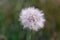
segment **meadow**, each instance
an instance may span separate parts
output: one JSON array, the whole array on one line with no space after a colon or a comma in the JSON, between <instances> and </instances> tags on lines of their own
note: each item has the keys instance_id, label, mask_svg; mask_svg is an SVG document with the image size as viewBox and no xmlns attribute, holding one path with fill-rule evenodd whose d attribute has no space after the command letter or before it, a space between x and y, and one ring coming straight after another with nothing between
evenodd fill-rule
<instances>
[{"instance_id":1,"label":"meadow","mask_svg":"<svg viewBox=\"0 0 60 40\"><path fill-rule=\"evenodd\" d=\"M0 40L60 40L60 0L0 0ZM27 7L31 7L29 6L34 6L34 7L44 11L46 21L45 24L44 28L39 30L40 31L34 32L30 32L30 30L28 29L23 29L23 25L21 25L21 22L19 20L19 15L22 9Z\"/></svg>"}]
</instances>

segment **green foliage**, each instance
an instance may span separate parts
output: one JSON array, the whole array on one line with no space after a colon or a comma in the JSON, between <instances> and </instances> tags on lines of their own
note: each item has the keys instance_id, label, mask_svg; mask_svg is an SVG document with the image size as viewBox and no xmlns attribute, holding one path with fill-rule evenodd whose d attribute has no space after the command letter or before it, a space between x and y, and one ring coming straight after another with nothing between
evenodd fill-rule
<instances>
[{"instance_id":1,"label":"green foliage","mask_svg":"<svg viewBox=\"0 0 60 40\"><path fill-rule=\"evenodd\" d=\"M51 0L5 0L1 1L0 4L2 2L2 5L0 5L0 35L4 35L5 38L4 39L6 38L6 40L53 40L51 39L56 40L60 40L60 33L59 35L60 31L60 5L56 3ZM19 16L21 9L25 7L30 7L28 6L33 6L40 9L44 11L46 20L45 27L37 32L32 32L28 30L24 29L23 30L23 25L21 25L20 21L17 20L19 20Z\"/></svg>"}]
</instances>

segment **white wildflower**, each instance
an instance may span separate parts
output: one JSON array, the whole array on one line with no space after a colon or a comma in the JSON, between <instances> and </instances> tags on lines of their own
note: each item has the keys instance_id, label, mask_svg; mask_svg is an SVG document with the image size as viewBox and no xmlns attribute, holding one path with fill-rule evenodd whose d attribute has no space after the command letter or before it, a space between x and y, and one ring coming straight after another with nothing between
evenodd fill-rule
<instances>
[{"instance_id":1,"label":"white wildflower","mask_svg":"<svg viewBox=\"0 0 60 40\"><path fill-rule=\"evenodd\" d=\"M35 31L39 31L37 30L40 29L44 27L44 21L45 23L44 15L43 11L40 10L33 7L29 7L29 8L22 9L22 10L19 16L20 16L19 21L21 21L22 25L24 25L24 28L28 28Z\"/></svg>"}]
</instances>

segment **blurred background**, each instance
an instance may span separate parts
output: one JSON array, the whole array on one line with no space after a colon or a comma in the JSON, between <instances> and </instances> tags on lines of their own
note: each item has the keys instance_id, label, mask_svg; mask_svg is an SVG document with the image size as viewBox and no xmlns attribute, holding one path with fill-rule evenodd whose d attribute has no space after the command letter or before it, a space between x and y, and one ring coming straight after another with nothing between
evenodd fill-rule
<instances>
[{"instance_id":1,"label":"blurred background","mask_svg":"<svg viewBox=\"0 0 60 40\"><path fill-rule=\"evenodd\" d=\"M0 0L0 40L60 40L60 0ZM45 23L45 27L42 29L36 32L31 33L33 32L29 32L28 28L27 30L24 30L22 25L21 24L19 20L18 22L19 18L19 15L21 10L26 7L30 7L28 6L33 6L39 9L44 11L45 15L46 22ZM34 35L31 35L32 34Z\"/></svg>"}]
</instances>

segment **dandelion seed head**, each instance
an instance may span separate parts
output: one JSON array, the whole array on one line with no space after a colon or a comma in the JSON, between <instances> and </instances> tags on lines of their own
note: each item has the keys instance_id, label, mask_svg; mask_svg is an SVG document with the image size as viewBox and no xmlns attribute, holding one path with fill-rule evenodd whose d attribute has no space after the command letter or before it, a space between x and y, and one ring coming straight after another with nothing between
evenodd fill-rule
<instances>
[{"instance_id":1,"label":"dandelion seed head","mask_svg":"<svg viewBox=\"0 0 60 40\"><path fill-rule=\"evenodd\" d=\"M43 11L42 11L38 9L33 7L29 7L29 8L22 9L22 10L19 16L19 18L20 16L19 21L21 21L21 22L24 27L24 28L28 28L35 31L39 31L37 30L40 29L44 27L45 20Z\"/></svg>"}]
</instances>

